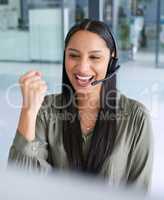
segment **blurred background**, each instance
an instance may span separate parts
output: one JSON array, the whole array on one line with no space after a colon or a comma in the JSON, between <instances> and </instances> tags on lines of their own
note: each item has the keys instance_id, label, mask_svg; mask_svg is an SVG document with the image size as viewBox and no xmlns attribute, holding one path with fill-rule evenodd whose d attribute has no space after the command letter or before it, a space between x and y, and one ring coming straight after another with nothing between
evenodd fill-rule
<instances>
[{"instance_id":1,"label":"blurred background","mask_svg":"<svg viewBox=\"0 0 164 200\"><path fill-rule=\"evenodd\" d=\"M164 144L164 86L164 0L0 0L0 114L0 169L5 169L10 145L14 137L20 110L21 102L21 97L18 82L20 75L31 69L38 69L43 72L44 76L49 88L47 93L58 93L61 91L62 57L64 39L67 32L74 23L78 23L83 19L89 17L89 18L102 20L110 26L118 42L119 54L120 63L122 67L118 73L118 89L123 93L144 103L149 110L151 115L154 133L154 144L155 150L151 194L164 191L163 185L164 179Z\"/></svg>"}]
</instances>

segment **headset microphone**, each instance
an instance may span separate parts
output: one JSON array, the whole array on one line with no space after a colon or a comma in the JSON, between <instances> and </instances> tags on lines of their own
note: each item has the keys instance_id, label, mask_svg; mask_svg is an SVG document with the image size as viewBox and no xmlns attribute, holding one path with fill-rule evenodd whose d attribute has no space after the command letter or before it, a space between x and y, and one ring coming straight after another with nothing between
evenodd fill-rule
<instances>
[{"instance_id":1,"label":"headset microphone","mask_svg":"<svg viewBox=\"0 0 164 200\"><path fill-rule=\"evenodd\" d=\"M99 83L101 83L107 80L107 79L111 79L117 72L120 67L120 65L118 65L115 69L115 71L110 74L106 76L106 78L100 80L96 80L91 83L92 86L94 86L98 84Z\"/></svg>"}]
</instances>

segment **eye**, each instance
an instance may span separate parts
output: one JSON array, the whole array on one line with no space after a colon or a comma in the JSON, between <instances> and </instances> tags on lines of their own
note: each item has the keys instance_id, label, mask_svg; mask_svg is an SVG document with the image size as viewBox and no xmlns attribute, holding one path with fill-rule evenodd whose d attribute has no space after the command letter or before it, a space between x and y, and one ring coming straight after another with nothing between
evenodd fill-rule
<instances>
[{"instance_id":1,"label":"eye","mask_svg":"<svg viewBox=\"0 0 164 200\"><path fill-rule=\"evenodd\" d=\"M100 57L98 56L90 56L91 59L96 60L100 59Z\"/></svg>"},{"instance_id":2,"label":"eye","mask_svg":"<svg viewBox=\"0 0 164 200\"><path fill-rule=\"evenodd\" d=\"M80 56L76 54L70 54L68 55L72 58L79 58Z\"/></svg>"}]
</instances>

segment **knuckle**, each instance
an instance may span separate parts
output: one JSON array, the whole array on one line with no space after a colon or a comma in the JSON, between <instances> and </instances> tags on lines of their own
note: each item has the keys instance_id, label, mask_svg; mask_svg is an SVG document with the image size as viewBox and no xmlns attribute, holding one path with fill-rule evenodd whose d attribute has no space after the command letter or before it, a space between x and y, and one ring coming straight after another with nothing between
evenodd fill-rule
<instances>
[{"instance_id":1,"label":"knuckle","mask_svg":"<svg viewBox=\"0 0 164 200\"><path fill-rule=\"evenodd\" d=\"M27 80L24 80L23 83L24 86L27 87L29 83L29 82L28 78Z\"/></svg>"}]
</instances>

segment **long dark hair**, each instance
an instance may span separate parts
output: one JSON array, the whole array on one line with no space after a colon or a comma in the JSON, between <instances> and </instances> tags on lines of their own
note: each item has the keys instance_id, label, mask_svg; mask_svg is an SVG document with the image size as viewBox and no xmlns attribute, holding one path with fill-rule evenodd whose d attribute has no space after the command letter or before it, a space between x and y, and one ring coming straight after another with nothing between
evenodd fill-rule
<instances>
[{"instance_id":1,"label":"long dark hair","mask_svg":"<svg viewBox=\"0 0 164 200\"><path fill-rule=\"evenodd\" d=\"M102 84L101 93L101 108L99 112L98 117L91 141L90 148L87 157L86 161L84 162L82 151L82 136L80 131L78 131L79 127L79 123L75 122L65 121L63 128L63 139L64 147L66 151L69 164L70 168L77 170L84 171L88 173L94 174L98 174L102 168L105 161L110 155L113 148L116 135L116 120L115 116L116 112L116 74L110 80L106 81ZM108 26L104 23L99 21L86 19L80 23L72 27L68 33L65 40L65 50L67 46L71 37L78 31L82 30L86 30L98 34L106 42L107 46L110 50L111 57L117 53L115 42L110 30ZM70 82L66 72L65 65L65 52L64 50L63 63L63 73L62 82L63 84L62 89L63 103L70 101L71 95L75 92ZM72 112L72 107L71 105L66 108L67 112ZM111 69L111 62L109 60L107 75ZM72 89L73 93L71 93L66 86L67 85ZM112 91L107 99L106 93Z\"/></svg>"}]
</instances>

